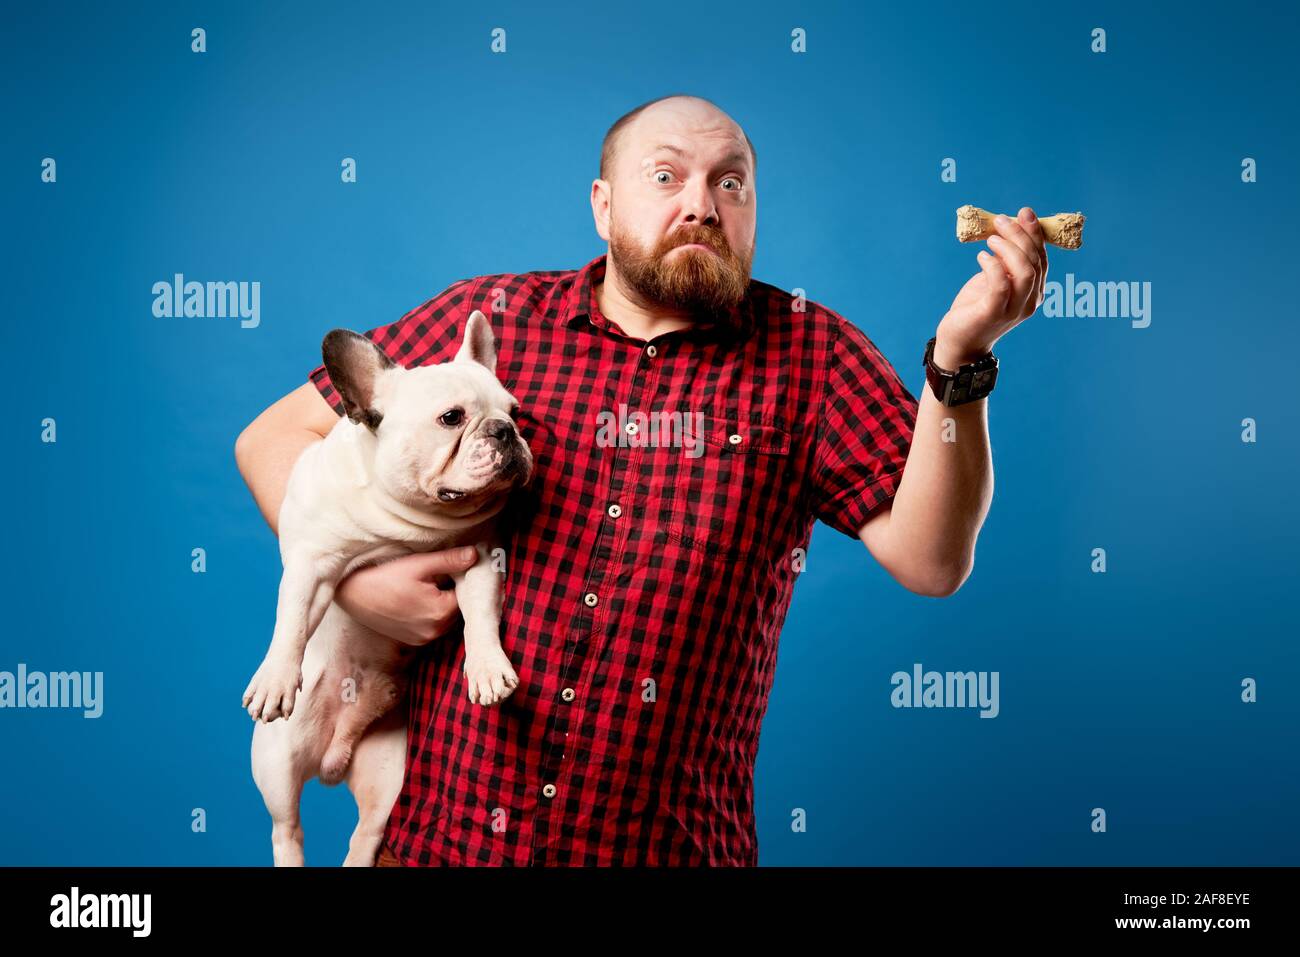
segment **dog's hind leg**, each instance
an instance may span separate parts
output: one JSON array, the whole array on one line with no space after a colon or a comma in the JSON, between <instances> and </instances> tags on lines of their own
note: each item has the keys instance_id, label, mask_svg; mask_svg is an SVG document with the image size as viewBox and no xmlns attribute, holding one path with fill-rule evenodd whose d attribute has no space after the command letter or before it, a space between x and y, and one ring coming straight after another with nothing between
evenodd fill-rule
<instances>
[{"instance_id":1,"label":"dog's hind leg","mask_svg":"<svg viewBox=\"0 0 1300 957\"><path fill-rule=\"evenodd\" d=\"M381 716L393 709L398 703L402 690L387 674L368 672L352 678L356 688L354 700L339 706L332 736L321 762L319 773L322 784L333 785L339 783L347 773L355 748L368 728Z\"/></svg>"},{"instance_id":2,"label":"dog's hind leg","mask_svg":"<svg viewBox=\"0 0 1300 957\"><path fill-rule=\"evenodd\" d=\"M358 823L352 836L344 866L373 866L375 861L389 816L400 792L404 781L407 744L407 719L405 707L398 707L389 712L373 725L357 744L346 779L358 806Z\"/></svg>"},{"instance_id":3,"label":"dog's hind leg","mask_svg":"<svg viewBox=\"0 0 1300 957\"><path fill-rule=\"evenodd\" d=\"M252 773L273 822L272 833L274 866L304 866L303 833L300 815L300 803L304 782L290 752L290 734L284 721L273 725L260 723L255 727L252 744Z\"/></svg>"}]
</instances>

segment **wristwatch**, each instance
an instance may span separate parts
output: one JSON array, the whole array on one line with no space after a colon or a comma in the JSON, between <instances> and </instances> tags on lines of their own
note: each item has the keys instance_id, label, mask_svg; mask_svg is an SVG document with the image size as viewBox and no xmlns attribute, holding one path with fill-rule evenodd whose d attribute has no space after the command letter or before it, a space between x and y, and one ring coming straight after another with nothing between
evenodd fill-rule
<instances>
[{"instance_id":1,"label":"wristwatch","mask_svg":"<svg viewBox=\"0 0 1300 957\"><path fill-rule=\"evenodd\" d=\"M934 363L933 352L938 337L932 337L927 343L923 361L928 382L936 398L945 406L954 406L985 398L993 389L997 378L998 360L991 352L972 363L964 364L954 371L942 369Z\"/></svg>"}]
</instances>

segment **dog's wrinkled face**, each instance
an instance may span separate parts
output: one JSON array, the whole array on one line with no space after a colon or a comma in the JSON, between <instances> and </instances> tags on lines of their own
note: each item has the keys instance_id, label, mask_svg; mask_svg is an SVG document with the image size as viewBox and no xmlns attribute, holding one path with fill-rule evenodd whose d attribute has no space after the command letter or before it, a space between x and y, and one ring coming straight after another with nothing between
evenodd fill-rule
<instances>
[{"instance_id":1,"label":"dog's wrinkled face","mask_svg":"<svg viewBox=\"0 0 1300 957\"><path fill-rule=\"evenodd\" d=\"M389 495L416 508L464 517L499 502L509 490L531 478L533 459L515 424L516 401L495 376L496 357L491 328L485 316L476 309L468 319L461 347L453 361L409 370L392 362L367 338L345 330L332 330L323 343L324 362L350 419L371 429L377 441L373 477Z\"/></svg>"}]
</instances>

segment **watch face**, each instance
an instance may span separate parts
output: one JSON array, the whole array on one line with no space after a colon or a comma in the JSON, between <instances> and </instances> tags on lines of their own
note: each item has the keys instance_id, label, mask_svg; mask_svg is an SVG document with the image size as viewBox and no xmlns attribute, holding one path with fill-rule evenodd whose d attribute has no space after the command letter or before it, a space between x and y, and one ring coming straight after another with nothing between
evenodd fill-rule
<instances>
[{"instance_id":1,"label":"watch face","mask_svg":"<svg viewBox=\"0 0 1300 957\"><path fill-rule=\"evenodd\" d=\"M997 370L994 368L974 373L970 387L970 393L973 398L983 397L992 390L996 377Z\"/></svg>"},{"instance_id":2,"label":"watch face","mask_svg":"<svg viewBox=\"0 0 1300 957\"><path fill-rule=\"evenodd\" d=\"M937 395L942 403L947 406L955 406L984 398L992 391L998 369L994 368L983 370L962 372L952 377L941 377L939 383L933 383Z\"/></svg>"},{"instance_id":3,"label":"watch face","mask_svg":"<svg viewBox=\"0 0 1300 957\"><path fill-rule=\"evenodd\" d=\"M954 406L984 398L992 391L996 380L998 368L996 360L992 355L962 367L954 374L948 374L939 370L932 362L933 339L927 345L925 358L926 378L932 390L941 403L947 406Z\"/></svg>"}]
</instances>

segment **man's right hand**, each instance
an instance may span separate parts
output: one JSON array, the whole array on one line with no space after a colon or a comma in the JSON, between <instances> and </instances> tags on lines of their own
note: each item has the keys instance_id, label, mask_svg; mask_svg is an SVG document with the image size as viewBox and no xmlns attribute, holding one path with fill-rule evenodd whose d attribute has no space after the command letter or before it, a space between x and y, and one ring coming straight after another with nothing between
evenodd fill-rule
<instances>
[{"instance_id":1,"label":"man's right hand","mask_svg":"<svg viewBox=\"0 0 1300 957\"><path fill-rule=\"evenodd\" d=\"M451 585L450 574L467 570L477 562L477 550L471 546L410 555L357 569L341 581L334 594L334 601L349 615L362 624L401 643L421 647L451 630L461 616L454 589L439 584Z\"/></svg>"}]
</instances>

